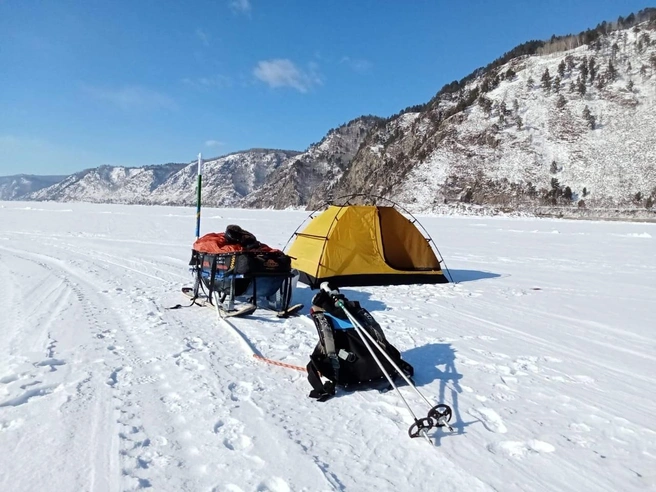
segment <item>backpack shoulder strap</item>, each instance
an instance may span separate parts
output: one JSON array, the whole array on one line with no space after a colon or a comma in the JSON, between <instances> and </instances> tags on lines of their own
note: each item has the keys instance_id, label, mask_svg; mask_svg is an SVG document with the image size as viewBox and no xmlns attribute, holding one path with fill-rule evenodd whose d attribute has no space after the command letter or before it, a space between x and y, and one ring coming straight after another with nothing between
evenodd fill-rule
<instances>
[{"instance_id":1,"label":"backpack shoulder strap","mask_svg":"<svg viewBox=\"0 0 656 492\"><path fill-rule=\"evenodd\" d=\"M324 313L315 311L311 315L319 336L321 345L324 349L327 356L331 357L336 355L336 348L333 329L332 325Z\"/></svg>"},{"instance_id":2,"label":"backpack shoulder strap","mask_svg":"<svg viewBox=\"0 0 656 492\"><path fill-rule=\"evenodd\" d=\"M337 354L333 328L331 323L322 311L314 311L311 315L318 333L320 340L321 351L330 362L333 370L332 377L325 375L329 380L325 385L321 381L321 376L312 360L310 362L307 367L308 375L308 380L313 388L309 396L323 402L335 394L335 384L339 379L339 360Z\"/></svg>"},{"instance_id":3,"label":"backpack shoulder strap","mask_svg":"<svg viewBox=\"0 0 656 492\"><path fill-rule=\"evenodd\" d=\"M307 366L308 380L312 387L313 388L308 397L318 399L316 400L323 403L335 395L335 382L329 381L324 384L321 380L321 377L313 361L310 361Z\"/></svg>"}]
</instances>

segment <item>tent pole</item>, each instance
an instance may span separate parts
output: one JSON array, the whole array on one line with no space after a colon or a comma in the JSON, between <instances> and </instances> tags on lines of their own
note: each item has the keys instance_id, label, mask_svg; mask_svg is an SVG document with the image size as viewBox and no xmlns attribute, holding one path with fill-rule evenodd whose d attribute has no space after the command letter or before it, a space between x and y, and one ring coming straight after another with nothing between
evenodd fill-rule
<instances>
[{"instance_id":1,"label":"tent pole","mask_svg":"<svg viewBox=\"0 0 656 492\"><path fill-rule=\"evenodd\" d=\"M198 157L197 180L197 198L196 221L196 239L200 239L200 230L201 208L201 199L202 177L202 156L199 152Z\"/></svg>"}]
</instances>

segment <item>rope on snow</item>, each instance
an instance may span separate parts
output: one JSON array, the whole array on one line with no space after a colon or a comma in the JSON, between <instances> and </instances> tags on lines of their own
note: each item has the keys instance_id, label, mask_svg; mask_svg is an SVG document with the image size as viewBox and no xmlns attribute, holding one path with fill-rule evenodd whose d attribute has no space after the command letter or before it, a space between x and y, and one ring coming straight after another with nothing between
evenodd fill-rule
<instances>
[{"instance_id":1,"label":"rope on snow","mask_svg":"<svg viewBox=\"0 0 656 492\"><path fill-rule=\"evenodd\" d=\"M302 372L307 372L306 368L301 366L290 364L283 362L267 358L257 354L253 354L254 358L263 362L273 365L290 369L296 370Z\"/></svg>"}]
</instances>

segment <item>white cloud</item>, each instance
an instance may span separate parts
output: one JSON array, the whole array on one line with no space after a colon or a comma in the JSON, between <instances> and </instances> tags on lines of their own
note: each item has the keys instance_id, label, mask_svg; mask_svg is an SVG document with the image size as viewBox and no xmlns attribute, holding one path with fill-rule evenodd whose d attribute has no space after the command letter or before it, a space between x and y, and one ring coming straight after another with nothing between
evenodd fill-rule
<instances>
[{"instance_id":1,"label":"white cloud","mask_svg":"<svg viewBox=\"0 0 656 492\"><path fill-rule=\"evenodd\" d=\"M214 75L210 76L199 77L194 79L189 78L185 78L181 81L187 85L199 89L219 88L221 89L230 87L234 84L230 77L223 75Z\"/></svg>"},{"instance_id":2,"label":"white cloud","mask_svg":"<svg viewBox=\"0 0 656 492\"><path fill-rule=\"evenodd\" d=\"M97 99L107 102L125 111L136 109L143 110L176 109L177 105L173 99L166 95L150 89L136 86L128 86L117 89L98 87L83 85L82 88L86 93Z\"/></svg>"},{"instance_id":3,"label":"white cloud","mask_svg":"<svg viewBox=\"0 0 656 492\"><path fill-rule=\"evenodd\" d=\"M220 141L214 140L208 140L205 142L205 146L210 147L220 147L224 145L225 145L225 143Z\"/></svg>"},{"instance_id":4,"label":"white cloud","mask_svg":"<svg viewBox=\"0 0 656 492\"><path fill-rule=\"evenodd\" d=\"M249 0L232 0L229 4L231 9L236 13L246 14L250 14L252 8Z\"/></svg>"},{"instance_id":5,"label":"white cloud","mask_svg":"<svg viewBox=\"0 0 656 492\"><path fill-rule=\"evenodd\" d=\"M354 71L360 73L364 73L371 69L373 65L370 61L363 59L354 59L348 56L344 56L340 61L341 64L345 64L350 67Z\"/></svg>"},{"instance_id":6,"label":"white cloud","mask_svg":"<svg viewBox=\"0 0 656 492\"><path fill-rule=\"evenodd\" d=\"M210 37L208 33L200 27L195 30L196 35L205 46L210 46Z\"/></svg>"},{"instance_id":7,"label":"white cloud","mask_svg":"<svg viewBox=\"0 0 656 492\"><path fill-rule=\"evenodd\" d=\"M307 71L301 70L291 61L287 59L274 59L266 61L260 61L253 71L256 78L268 84L271 88L288 87L292 87L303 93L307 92L312 86L321 84L322 82L318 72L318 65L313 62L309 64Z\"/></svg>"}]
</instances>

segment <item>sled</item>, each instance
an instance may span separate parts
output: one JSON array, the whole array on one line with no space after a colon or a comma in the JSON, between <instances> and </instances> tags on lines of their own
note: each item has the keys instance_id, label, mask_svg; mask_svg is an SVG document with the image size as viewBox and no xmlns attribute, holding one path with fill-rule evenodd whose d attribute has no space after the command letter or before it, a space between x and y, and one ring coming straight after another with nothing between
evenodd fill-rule
<instances>
[{"instance_id":1,"label":"sled","mask_svg":"<svg viewBox=\"0 0 656 492\"><path fill-rule=\"evenodd\" d=\"M236 309L232 311L223 311L220 307L222 317L246 316L253 313L258 307L251 304L247 304L240 309ZM283 318L299 314L304 305L299 303L288 307L286 310L277 311L276 315L280 318ZM212 306L207 297L202 295L194 299L194 304L203 307ZM191 299L194 297L193 288L189 287L183 287L182 292L185 296Z\"/></svg>"},{"instance_id":2,"label":"sled","mask_svg":"<svg viewBox=\"0 0 656 492\"><path fill-rule=\"evenodd\" d=\"M224 316L245 316L254 312L259 307L275 311L279 317L285 317L297 313L303 306L299 304L291 305L292 292L298 276L297 272L291 268L291 258L282 252L256 240L255 236L235 225L229 225L224 233L210 233L198 239L193 245L191 259L189 263L194 280L194 287L182 289L194 301L215 305Z\"/></svg>"}]
</instances>

